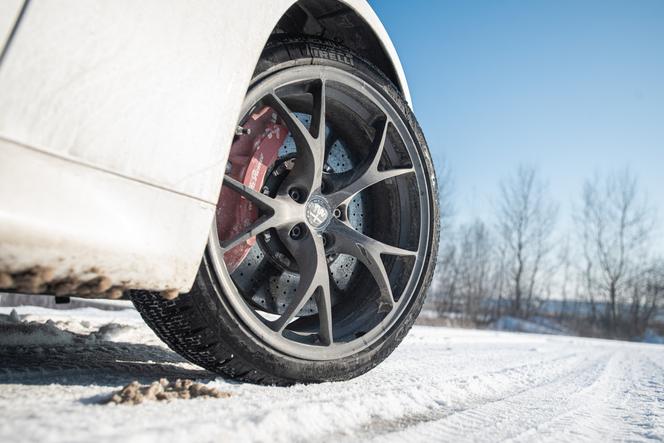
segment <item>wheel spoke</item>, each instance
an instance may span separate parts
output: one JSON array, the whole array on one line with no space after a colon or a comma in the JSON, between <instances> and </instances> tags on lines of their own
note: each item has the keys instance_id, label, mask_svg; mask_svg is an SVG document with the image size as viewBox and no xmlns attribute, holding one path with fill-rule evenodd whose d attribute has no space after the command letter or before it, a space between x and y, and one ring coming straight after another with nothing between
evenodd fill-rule
<instances>
[{"instance_id":1,"label":"wheel spoke","mask_svg":"<svg viewBox=\"0 0 664 443\"><path fill-rule=\"evenodd\" d=\"M272 329L278 332L282 332L301 310L308 301L314 296L320 312L321 322L321 341L326 344L331 344L332 338L331 332L332 328L329 277L324 247L321 237L309 230L302 239L296 240L290 238L287 234L282 236L285 245L289 250L297 262L300 274L300 279L293 298L283 314L276 320L271 323Z\"/></svg>"},{"instance_id":2,"label":"wheel spoke","mask_svg":"<svg viewBox=\"0 0 664 443\"><path fill-rule=\"evenodd\" d=\"M288 128L298 148L310 145L314 140L309 131L300 120L288 107L281 98L277 96L276 92L273 92L266 97L266 100L271 107L274 108L278 115L284 122Z\"/></svg>"},{"instance_id":3,"label":"wheel spoke","mask_svg":"<svg viewBox=\"0 0 664 443\"><path fill-rule=\"evenodd\" d=\"M295 166L287 178L286 188L293 186L298 186L306 189L309 195L320 190L325 156L326 126L326 106L325 102L326 92L325 82L321 81L310 86L313 97L313 108L311 124L312 131L308 130L298 118L274 92L266 97L270 105L274 108L290 130L296 145L298 156Z\"/></svg>"},{"instance_id":4,"label":"wheel spoke","mask_svg":"<svg viewBox=\"0 0 664 443\"><path fill-rule=\"evenodd\" d=\"M314 191L319 191L321 187L323 170L325 161L326 143L326 120L325 116L326 110L326 89L325 82L323 81L313 87L312 91L314 99L314 106L311 124L314 134L315 142L310 145L311 165L310 167L313 174L313 179L310 190Z\"/></svg>"},{"instance_id":5,"label":"wheel spoke","mask_svg":"<svg viewBox=\"0 0 664 443\"><path fill-rule=\"evenodd\" d=\"M312 86L311 92L312 92L314 100L312 121L311 122L311 127L314 133L313 135L317 140L322 141L324 147L326 132L326 120L325 116L326 110L326 87L325 83L322 79L320 82Z\"/></svg>"},{"instance_id":6,"label":"wheel spoke","mask_svg":"<svg viewBox=\"0 0 664 443\"><path fill-rule=\"evenodd\" d=\"M270 216L263 216L240 233L235 235L229 239L224 240L220 240L220 246L223 253L227 252L239 244L246 241L255 236L269 229L274 227L274 218Z\"/></svg>"},{"instance_id":7,"label":"wheel spoke","mask_svg":"<svg viewBox=\"0 0 664 443\"><path fill-rule=\"evenodd\" d=\"M372 146L372 152L369 159L359 167L357 172L352 172L345 177L343 176L337 181L346 183L343 185L336 185L338 189L331 193L327 197L332 207L337 207L349 201L354 196L361 191L385 180L414 172L413 167L403 168L397 168L389 170L380 171L378 167L385 145L390 124L389 120L386 119L378 125Z\"/></svg>"},{"instance_id":8,"label":"wheel spoke","mask_svg":"<svg viewBox=\"0 0 664 443\"><path fill-rule=\"evenodd\" d=\"M258 206L262 209L268 211L273 214L275 213L279 205L278 201L247 186L235 179L227 175L225 175L223 185L235 191Z\"/></svg>"},{"instance_id":9,"label":"wheel spoke","mask_svg":"<svg viewBox=\"0 0 664 443\"><path fill-rule=\"evenodd\" d=\"M355 257L362 262L372 275L379 289L381 296L381 303L387 307L393 306L395 302L392 292L389 278L382 259L382 255L403 256L415 256L418 252L392 246L379 241L360 233L350 226L338 220L333 220L328 228L328 232L334 236L334 242L332 248L333 252L347 254Z\"/></svg>"},{"instance_id":10,"label":"wheel spoke","mask_svg":"<svg viewBox=\"0 0 664 443\"><path fill-rule=\"evenodd\" d=\"M320 327L319 334L321 341L324 345L331 345L333 341L333 333L331 305L331 297L329 283L329 278L327 286L321 286L315 297L318 310Z\"/></svg>"},{"instance_id":11,"label":"wheel spoke","mask_svg":"<svg viewBox=\"0 0 664 443\"><path fill-rule=\"evenodd\" d=\"M247 226L243 227L242 231L228 239L220 240L220 245L223 254L241 243L271 228L278 228L293 222L294 214L288 207L291 203L288 199L284 199L280 197L272 198L257 191L228 176L224 176L224 185L237 192L243 197L250 201L263 210L264 214L251 224Z\"/></svg>"}]
</instances>

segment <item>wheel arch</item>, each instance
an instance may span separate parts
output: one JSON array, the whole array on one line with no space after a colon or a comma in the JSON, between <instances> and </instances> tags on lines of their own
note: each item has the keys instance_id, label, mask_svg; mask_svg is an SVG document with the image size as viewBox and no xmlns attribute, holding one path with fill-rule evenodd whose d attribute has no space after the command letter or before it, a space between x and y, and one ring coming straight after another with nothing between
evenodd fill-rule
<instances>
[{"instance_id":1,"label":"wheel arch","mask_svg":"<svg viewBox=\"0 0 664 443\"><path fill-rule=\"evenodd\" d=\"M298 0L283 14L272 31L271 38L280 34L297 34L330 40L347 47L379 68L397 87L412 106L408 86L402 66L393 44L379 18L365 0Z\"/></svg>"}]
</instances>

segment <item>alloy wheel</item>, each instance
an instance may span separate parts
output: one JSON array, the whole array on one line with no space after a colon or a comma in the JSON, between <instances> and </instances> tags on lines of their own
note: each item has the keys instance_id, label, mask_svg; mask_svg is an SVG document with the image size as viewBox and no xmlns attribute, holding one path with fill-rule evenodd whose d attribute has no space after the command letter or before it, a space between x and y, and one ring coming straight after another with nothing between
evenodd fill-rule
<instances>
[{"instance_id":1,"label":"alloy wheel","mask_svg":"<svg viewBox=\"0 0 664 443\"><path fill-rule=\"evenodd\" d=\"M232 151L208 248L217 277L232 307L242 319L246 328L273 348L288 355L313 360L337 359L369 346L396 324L415 295L431 241L431 196L421 159L408 127L387 97L351 73L328 66L302 66L273 74L250 89L236 139L237 146L252 147L252 156ZM281 143L268 154L259 151L271 136ZM246 129L262 117L258 132Z\"/></svg>"}]
</instances>

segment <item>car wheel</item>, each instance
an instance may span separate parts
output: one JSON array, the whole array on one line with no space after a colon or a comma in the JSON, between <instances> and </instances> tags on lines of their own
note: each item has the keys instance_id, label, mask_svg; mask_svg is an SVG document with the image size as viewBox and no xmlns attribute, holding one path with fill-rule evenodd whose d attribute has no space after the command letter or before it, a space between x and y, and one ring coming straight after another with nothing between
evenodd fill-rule
<instances>
[{"instance_id":1,"label":"car wheel","mask_svg":"<svg viewBox=\"0 0 664 443\"><path fill-rule=\"evenodd\" d=\"M289 38L271 42L263 52L246 99L230 155L209 242L192 290L169 302L156 293L136 290L131 298L145 320L170 347L194 363L228 377L268 384L286 384L348 379L364 373L385 359L405 336L418 315L434 271L439 229L439 215L435 174L425 139L407 103L385 75L349 50L329 42L304 38Z\"/></svg>"}]
</instances>

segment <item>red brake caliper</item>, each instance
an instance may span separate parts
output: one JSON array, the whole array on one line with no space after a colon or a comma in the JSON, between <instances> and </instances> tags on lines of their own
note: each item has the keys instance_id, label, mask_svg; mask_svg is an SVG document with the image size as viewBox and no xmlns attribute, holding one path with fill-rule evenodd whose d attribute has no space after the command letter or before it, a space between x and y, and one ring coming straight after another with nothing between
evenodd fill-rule
<instances>
[{"instance_id":1,"label":"red brake caliper","mask_svg":"<svg viewBox=\"0 0 664 443\"><path fill-rule=\"evenodd\" d=\"M252 114L243 126L248 135L239 135L231 147L229 158L230 169L225 172L254 191L261 192L268 169L276 162L279 150L289 133L286 127L277 123L277 115L271 107L264 107L257 112ZM251 226L258 219L258 208L248 200L226 187L222 187L217 207L217 228L220 240L226 240L231 239ZM233 272L248 254L257 239L253 237L239 244L225 254L224 259L229 272Z\"/></svg>"}]
</instances>

